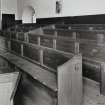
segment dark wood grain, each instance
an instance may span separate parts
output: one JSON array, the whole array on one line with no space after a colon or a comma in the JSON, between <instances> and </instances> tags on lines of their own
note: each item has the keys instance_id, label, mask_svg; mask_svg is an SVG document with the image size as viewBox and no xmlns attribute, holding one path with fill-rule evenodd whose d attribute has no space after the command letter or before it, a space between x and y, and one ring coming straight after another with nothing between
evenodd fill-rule
<instances>
[{"instance_id":1,"label":"dark wood grain","mask_svg":"<svg viewBox=\"0 0 105 105\"><path fill-rule=\"evenodd\" d=\"M21 53L21 44L15 41L11 41L11 50L20 55Z\"/></svg>"},{"instance_id":2,"label":"dark wood grain","mask_svg":"<svg viewBox=\"0 0 105 105\"><path fill-rule=\"evenodd\" d=\"M69 58L59 53L53 51L47 50L45 50L43 56L43 61L44 65L45 65L54 69L57 70L57 67L63 64L67 61L69 60Z\"/></svg>"},{"instance_id":3,"label":"dark wood grain","mask_svg":"<svg viewBox=\"0 0 105 105\"><path fill-rule=\"evenodd\" d=\"M11 39L16 39L17 38L16 34L18 33L16 32L11 32Z\"/></svg>"},{"instance_id":4,"label":"dark wood grain","mask_svg":"<svg viewBox=\"0 0 105 105\"><path fill-rule=\"evenodd\" d=\"M18 33L18 40L23 41L25 41L25 37L24 33L20 32L22 33Z\"/></svg>"},{"instance_id":5,"label":"dark wood grain","mask_svg":"<svg viewBox=\"0 0 105 105\"><path fill-rule=\"evenodd\" d=\"M28 35L29 39L30 44L31 43L38 44L38 37L39 36L30 34Z\"/></svg>"},{"instance_id":6,"label":"dark wood grain","mask_svg":"<svg viewBox=\"0 0 105 105\"><path fill-rule=\"evenodd\" d=\"M40 43L43 47L44 46L48 47L53 48L53 38L48 38L50 37L46 38L48 37L42 37L44 36L40 37Z\"/></svg>"},{"instance_id":7,"label":"dark wood grain","mask_svg":"<svg viewBox=\"0 0 105 105\"><path fill-rule=\"evenodd\" d=\"M2 36L4 36L6 38L10 39L11 35L10 32L6 31L2 31Z\"/></svg>"},{"instance_id":8,"label":"dark wood grain","mask_svg":"<svg viewBox=\"0 0 105 105\"><path fill-rule=\"evenodd\" d=\"M75 51L75 41L63 40L64 39L60 40L62 39L57 39L56 46L57 49L62 51L74 53Z\"/></svg>"},{"instance_id":9,"label":"dark wood grain","mask_svg":"<svg viewBox=\"0 0 105 105\"><path fill-rule=\"evenodd\" d=\"M43 29L44 34L53 35L55 34L55 30Z\"/></svg>"},{"instance_id":10,"label":"dark wood grain","mask_svg":"<svg viewBox=\"0 0 105 105\"><path fill-rule=\"evenodd\" d=\"M97 34L92 32L87 32L83 31L85 32L77 32L77 38L82 39L95 40L97 40Z\"/></svg>"},{"instance_id":11,"label":"dark wood grain","mask_svg":"<svg viewBox=\"0 0 105 105\"><path fill-rule=\"evenodd\" d=\"M99 63L88 61L90 62L86 61L88 62L84 61L83 64L83 76L98 82L100 83L101 81L101 69Z\"/></svg>"},{"instance_id":12,"label":"dark wood grain","mask_svg":"<svg viewBox=\"0 0 105 105\"><path fill-rule=\"evenodd\" d=\"M39 62L39 50L36 48L34 48L30 46L24 45L23 51L24 55L23 53L24 56L36 61Z\"/></svg>"},{"instance_id":13,"label":"dark wood grain","mask_svg":"<svg viewBox=\"0 0 105 105\"><path fill-rule=\"evenodd\" d=\"M72 31L66 30L57 30L58 37L59 36L60 36L72 38L73 34L72 36L73 32Z\"/></svg>"},{"instance_id":14,"label":"dark wood grain","mask_svg":"<svg viewBox=\"0 0 105 105\"><path fill-rule=\"evenodd\" d=\"M58 29L68 29L69 27L69 25L63 24L55 24L55 28Z\"/></svg>"}]
</instances>

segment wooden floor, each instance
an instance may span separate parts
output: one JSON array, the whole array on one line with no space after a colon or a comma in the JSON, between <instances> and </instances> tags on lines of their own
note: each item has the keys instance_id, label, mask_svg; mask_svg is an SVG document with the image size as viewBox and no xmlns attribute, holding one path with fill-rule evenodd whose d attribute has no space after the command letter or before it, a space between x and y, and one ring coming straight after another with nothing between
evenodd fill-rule
<instances>
[{"instance_id":1,"label":"wooden floor","mask_svg":"<svg viewBox=\"0 0 105 105\"><path fill-rule=\"evenodd\" d=\"M84 93L84 94L83 98L84 96L83 101L84 104L82 105L105 105L105 96L101 95L100 93L100 89L98 85L94 87L95 86L91 85L84 83L84 87L83 85L84 89L83 87Z\"/></svg>"},{"instance_id":2,"label":"wooden floor","mask_svg":"<svg viewBox=\"0 0 105 105\"><path fill-rule=\"evenodd\" d=\"M105 96L104 96L100 94L100 90L98 85L94 87L93 83L92 85L91 85L87 83L85 84L84 82L83 88L84 92L83 99L83 105L105 105ZM29 97L28 97L24 94L22 94L22 104L20 105L37 105L32 103L34 103L32 99ZM28 87L30 84L30 86L33 84L26 80L25 81L27 85L28 83ZM14 105L18 105L20 104L16 104ZM26 85L25 87L27 87ZM19 100L18 101L19 103Z\"/></svg>"}]
</instances>

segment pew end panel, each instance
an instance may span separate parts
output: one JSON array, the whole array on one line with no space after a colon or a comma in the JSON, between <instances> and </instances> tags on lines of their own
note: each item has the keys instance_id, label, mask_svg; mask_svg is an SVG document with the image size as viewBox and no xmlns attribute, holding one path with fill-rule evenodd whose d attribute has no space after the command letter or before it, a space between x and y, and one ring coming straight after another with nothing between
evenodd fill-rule
<instances>
[{"instance_id":1,"label":"pew end panel","mask_svg":"<svg viewBox=\"0 0 105 105\"><path fill-rule=\"evenodd\" d=\"M83 100L82 87L82 57L79 55L75 55L74 57L62 65L58 67L58 105L82 105L83 101L82 98Z\"/></svg>"}]
</instances>

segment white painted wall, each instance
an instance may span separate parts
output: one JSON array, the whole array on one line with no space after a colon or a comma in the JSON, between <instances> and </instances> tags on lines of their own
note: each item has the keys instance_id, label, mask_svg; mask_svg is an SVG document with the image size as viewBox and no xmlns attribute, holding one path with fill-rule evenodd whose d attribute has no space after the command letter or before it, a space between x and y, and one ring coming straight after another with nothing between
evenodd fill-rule
<instances>
[{"instance_id":1,"label":"white painted wall","mask_svg":"<svg viewBox=\"0 0 105 105\"><path fill-rule=\"evenodd\" d=\"M22 12L27 5L29 5L33 6L36 11L36 17L39 18L55 17L64 16L72 16L87 15L101 14L105 14L105 0L61 0L62 2L62 13L58 14L56 14L56 0L17 0L19 1L17 2L21 1L19 2L22 4L18 5L19 10L21 7L21 10L19 12L19 17L21 20Z\"/></svg>"},{"instance_id":2,"label":"white painted wall","mask_svg":"<svg viewBox=\"0 0 105 105\"><path fill-rule=\"evenodd\" d=\"M18 0L18 4L21 4L19 5L18 6L18 11L19 17L21 20L22 14L24 10L27 6L32 6L35 10L35 16L38 18L46 18L50 17L63 16L60 14L61 15L57 14L56 13L56 0L42 0L44 1L40 0Z\"/></svg>"},{"instance_id":3,"label":"white painted wall","mask_svg":"<svg viewBox=\"0 0 105 105\"><path fill-rule=\"evenodd\" d=\"M24 12L23 10L22 21L24 23L33 23L33 19L34 9L32 7L29 7L25 8Z\"/></svg>"},{"instance_id":4,"label":"white painted wall","mask_svg":"<svg viewBox=\"0 0 105 105\"><path fill-rule=\"evenodd\" d=\"M2 13L7 14L15 14L15 19L18 19L19 14L18 16L17 2L19 0L0 0L0 28L1 30L1 25L2 17Z\"/></svg>"},{"instance_id":5,"label":"white painted wall","mask_svg":"<svg viewBox=\"0 0 105 105\"><path fill-rule=\"evenodd\" d=\"M7 14L15 14L15 18L18 19L18 18L17 14L18 16L17 11L17 0L1 0L1 12Z\"/></svg>"},{"instance_id":6,"label":"white painted wall","mask_svg":"<svg viewBox=\"0 0 105 105\"><path fill-rule=\"evenodd\" d=\"M0 30L1 28L1 0L0 1Z\"/></svg>"},{"instance_id":7,"label":"white painted wall","mask_svg":"<svg viewBox=\"0 0 105 105\"><path fill-rule=\"evenodd\" d=\"M63 7L63 16L74 16L85 15L100 14L105 14L105 0L64 0L63 5L64 9Z\"/></svg>"},{"instance_id":8,"label":"white painted wall","mask_svg":"<svg viewBox=\"0 0 105 105\"><path fill-rule=\"evenodd\" d=\"M27 6L32 6L35 10L35 16L33 17L37 18L41 18L56 17L67 16L71 16L88 15L101 14L105 14L105 0L61 0L62 2L62 12L60 14L56 14L56 0L1 0L1 12L3 13L14 14L16 15L16 19L20 19L20 20L22 19L22 15L24 10Z\"/></svg>"}]
</instances>

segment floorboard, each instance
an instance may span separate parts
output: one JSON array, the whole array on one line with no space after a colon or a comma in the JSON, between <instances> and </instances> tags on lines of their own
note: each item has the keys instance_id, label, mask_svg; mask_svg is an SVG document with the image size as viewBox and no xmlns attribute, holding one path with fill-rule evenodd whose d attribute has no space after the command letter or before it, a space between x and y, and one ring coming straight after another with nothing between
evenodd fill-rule
<instances>
[{"instance_id":1,"label":"floorboard","mask_svg":"<svg viewBox=\"0 0 105 105\"><path fill-rule=\"evenodd\" d=\"M97 87L91 86L93 85L85 84L84 82L83 88L84 92L83 101L83 105L105 105L105 96L104 96L100 94L100 89L97 85Z\"/></svg>"}]
</instances>

